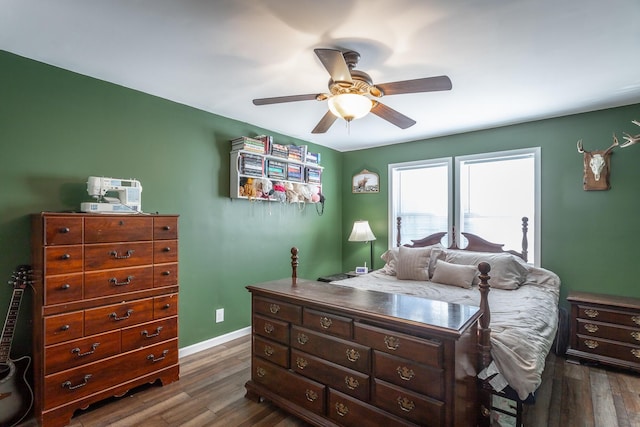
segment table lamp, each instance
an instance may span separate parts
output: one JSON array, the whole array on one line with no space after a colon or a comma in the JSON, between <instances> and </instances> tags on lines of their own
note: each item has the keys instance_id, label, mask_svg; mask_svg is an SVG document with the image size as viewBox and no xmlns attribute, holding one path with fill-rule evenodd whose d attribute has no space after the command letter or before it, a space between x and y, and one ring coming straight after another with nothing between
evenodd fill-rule
<instances>
[{"instance_id":1,"label":"table lamp","mask_svg":"<svg viewBox=\"0 0 640 427\"><path fill-rule=\"evenodd\" d=\"M370 267L373 271L373 245L372 241L377 239L376 238L371 229L368 221L363 220L359 220L354 222L353 228L349 237L347 241L360 242L369 242L370 246ZM366 261L365 266L366 268Z\"/></svg>"}]
</instances>

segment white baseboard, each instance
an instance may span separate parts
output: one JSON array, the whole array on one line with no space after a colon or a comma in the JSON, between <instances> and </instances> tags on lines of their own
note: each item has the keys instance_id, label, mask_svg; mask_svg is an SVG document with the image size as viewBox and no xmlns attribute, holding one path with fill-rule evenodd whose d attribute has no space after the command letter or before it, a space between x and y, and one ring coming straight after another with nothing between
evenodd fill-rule
<instances>
[{"instance_id":1,"label":"white baseboard","mask_svg":"<svg viewBox=\"0 0 640 427\"><path fill-rule=\"evenodd\" d=\"M251 326L243 328L205 341L179 349L179 356L180 358L191 355L196 353L233 340L251 334Z\"/></svg>"}]
</instances>

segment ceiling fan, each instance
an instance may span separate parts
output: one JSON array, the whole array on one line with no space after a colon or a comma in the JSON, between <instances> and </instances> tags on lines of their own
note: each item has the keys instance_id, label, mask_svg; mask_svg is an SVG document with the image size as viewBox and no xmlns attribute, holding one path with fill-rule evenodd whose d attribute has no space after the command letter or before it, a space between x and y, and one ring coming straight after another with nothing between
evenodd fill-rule
<instances>
[{"instance_id":1,"label":"ceiling fan","mask_svg":"<svg viewBox=\"0 0 640 427\"><path fill-rule=\"evenodd\" d=\"M312 133L326 133L338 117L342 118L348 122L364 116L370 112L387 121L403 129L413 126L416 122L412 119L378 101L382 96L412 93L450 90L453 86L448 76L439 76L393 82L374 85L371 78L367 73L355 69L360 56L357 52L318 48L313 50L329 73L331 78L328 85L329 93L309 94L253 99L253 105L265 105L309 100L328 101L329 110L312 131Z\"/></svg>"}]
</instances>

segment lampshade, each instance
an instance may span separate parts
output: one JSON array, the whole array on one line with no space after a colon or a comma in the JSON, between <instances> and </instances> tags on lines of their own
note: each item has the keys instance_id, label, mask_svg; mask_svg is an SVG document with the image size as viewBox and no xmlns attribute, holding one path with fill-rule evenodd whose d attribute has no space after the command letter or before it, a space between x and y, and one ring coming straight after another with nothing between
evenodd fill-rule
<instances>
[{"instance_id":1,"label":"lampshade","mask_svg":"<svg viewBox=\"0 0 640 427\"><path fill-rule=\"evenodd\" d=\"M371 109L373 105L371 99L363 95L350 93L343 94L339 94L329 98L328 103L329 110L337 117L342 118L348 122L354 119L360 118L366 115Z\"/></svg>"},{"instance_id":2,"label":"lampshade","mask_svg":"<svg viewBox=\"0 0 640 427\"><path fill-rule=\"evenodd\" d=\"M353 227L351 234L348 239L348 241L362 242L366 242L376 240L376 238L371 229L369 225L368 221L361 220L359 221L355 221Z\"/></svg>"}]
</instances>

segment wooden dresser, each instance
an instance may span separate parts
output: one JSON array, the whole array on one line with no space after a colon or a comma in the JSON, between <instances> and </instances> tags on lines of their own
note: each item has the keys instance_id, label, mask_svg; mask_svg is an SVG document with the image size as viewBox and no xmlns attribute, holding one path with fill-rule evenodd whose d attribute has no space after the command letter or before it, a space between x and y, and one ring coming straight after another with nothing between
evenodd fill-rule
<instances>
[{"instance_id":1,"label":"wooden dresser","mask_svg":"<svg viewBox=\"0 0 640 427\"><path fill-rule=\"evenodd\" d=\"M108 397L121 395L133 387L158 380L165 384L179 380L178 351L178 219L177 215L110 215L61 213L41 213L32 216L32 262L34 270L33 330L35 417L43 427L68 425L74 411Z\"/></svg>"},{"instance_id":2,"label":"wooden dresser","mask_svg":"<svg viewBox=\"0 0 640 427\"><path fill-rule=\"evenodd\" d=\"M595 361L618 367L640 371L640 299L627 297L621 297L581 292L573 292L566 298L571 304L571 318L570 347L567 351L567 355L572 361L586 360Z\"/></svg>"},{"instance_id":3,"label":"wooden dresser","mask_svg":"<svg viewBox=\"0 0 640 427\"><path fill-rule=\"evenodd\" d=\"M294 286L289 279L248 286L252 296L253 347L251 380L246 384L247 397L258 400L262 397L314 425L321 426L339 425L365 427L370 426L465 426L476 425L478 415L476 371L477 363L476 337L479 308L447 303L409 296L362 290L312 281L299 280Z\"/></svg>"}]
</instances>

